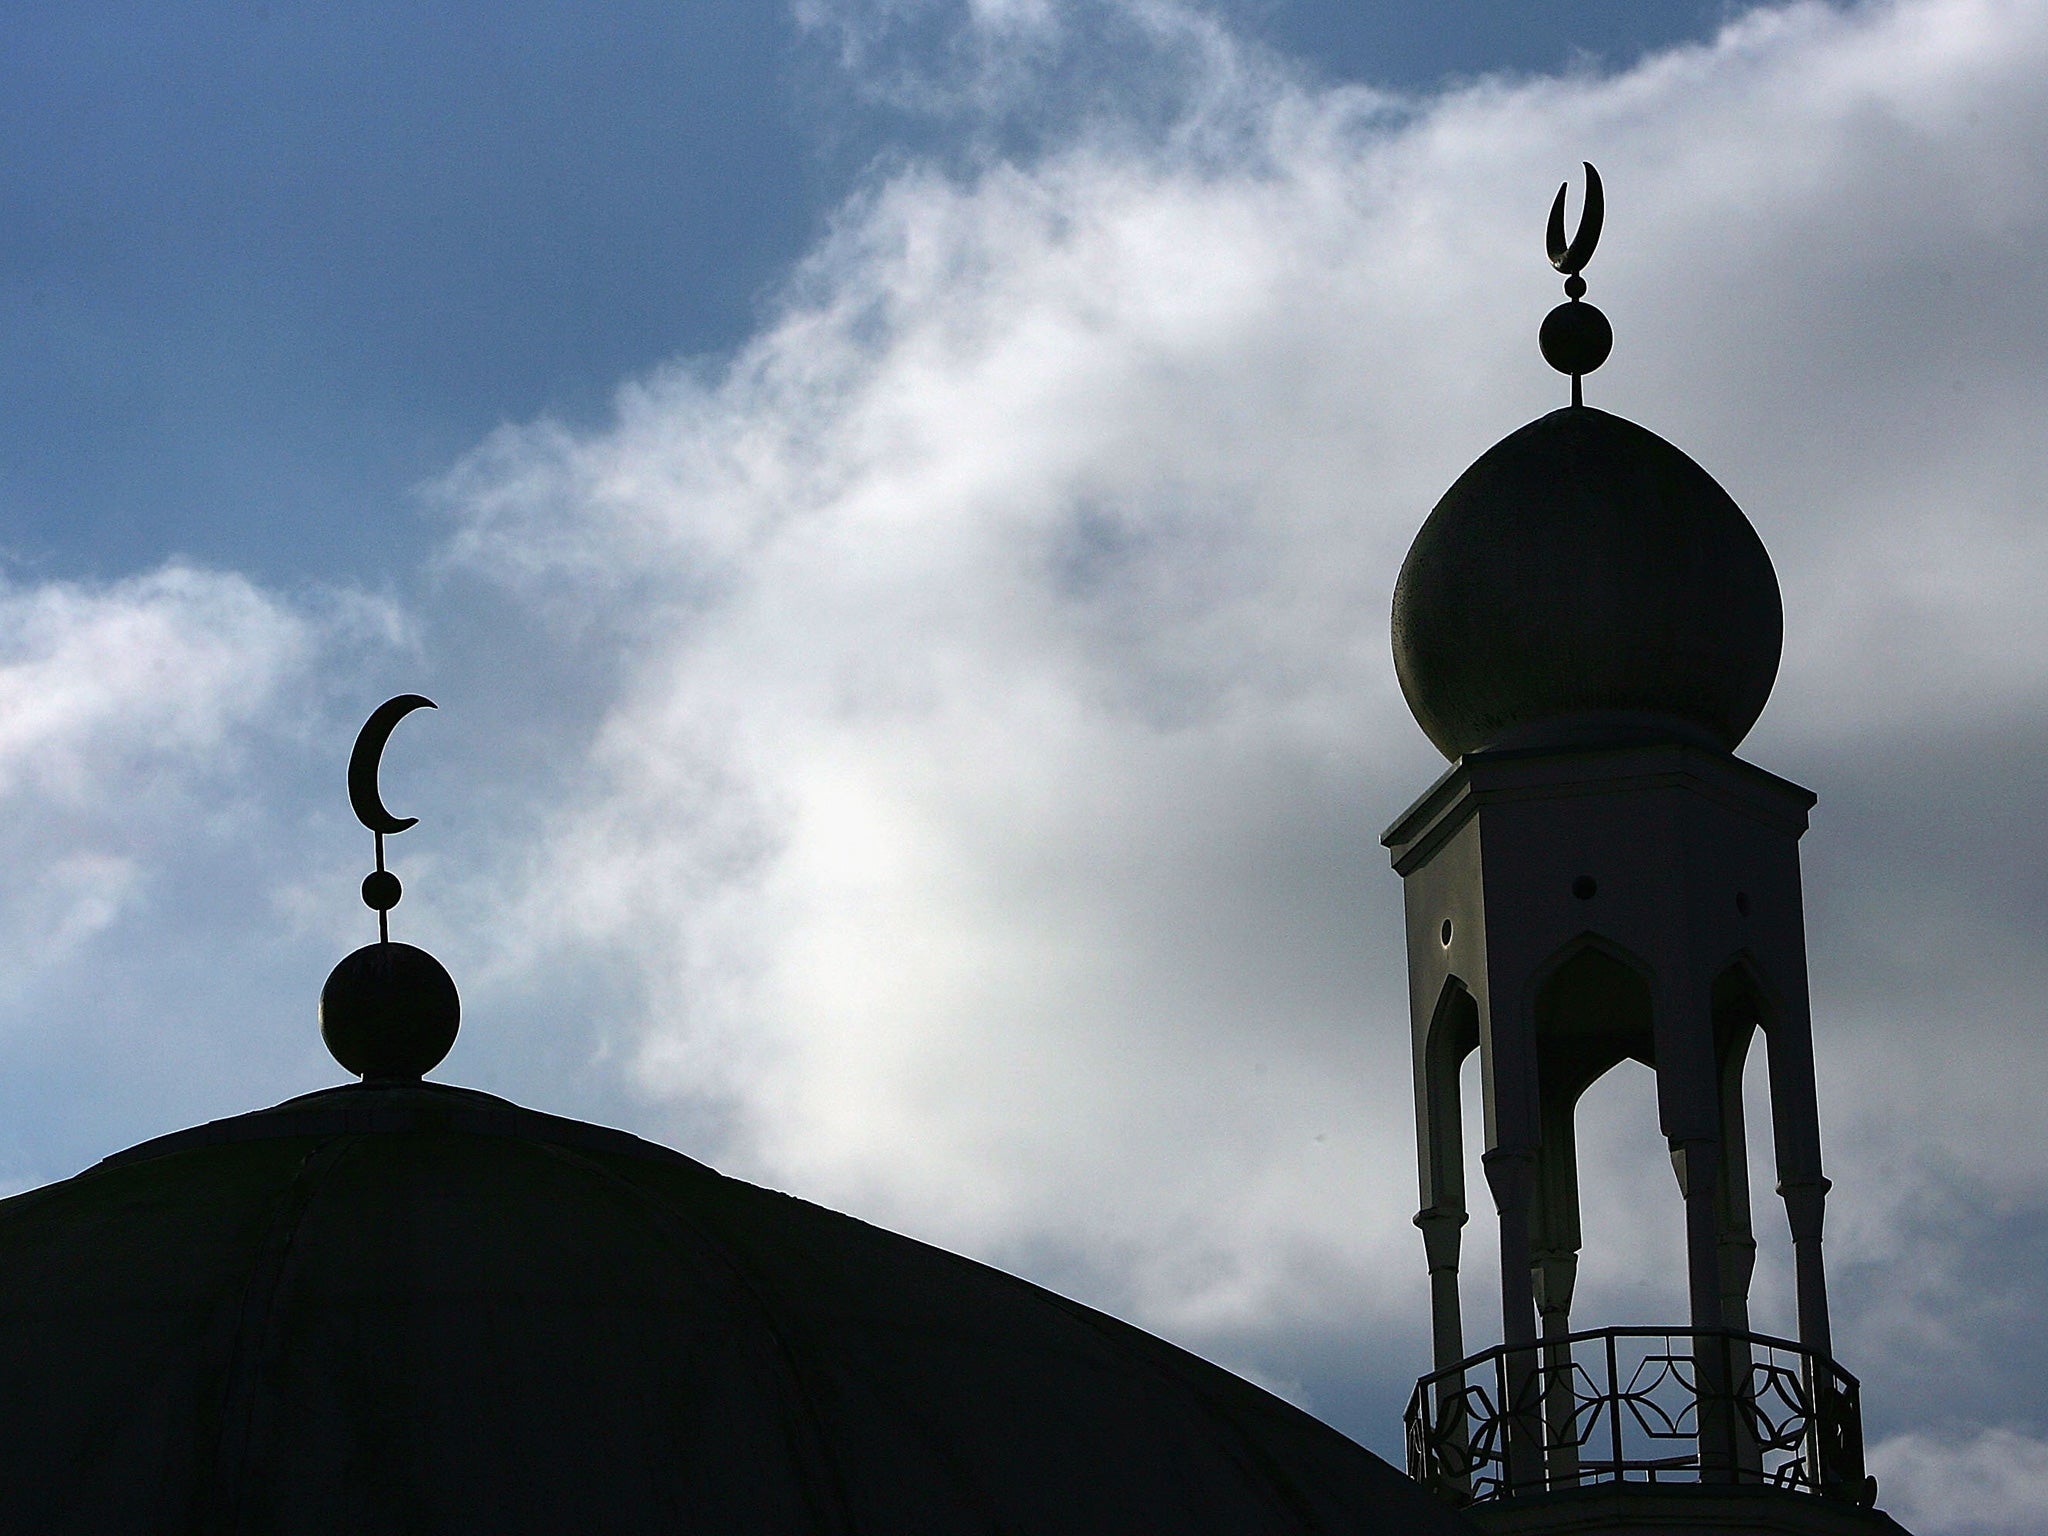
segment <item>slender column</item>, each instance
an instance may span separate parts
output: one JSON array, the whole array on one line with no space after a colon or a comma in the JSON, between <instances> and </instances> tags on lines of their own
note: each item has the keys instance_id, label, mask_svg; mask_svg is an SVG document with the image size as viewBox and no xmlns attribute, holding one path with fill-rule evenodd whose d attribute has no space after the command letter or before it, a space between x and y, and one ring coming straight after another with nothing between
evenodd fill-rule
<instances>
[{"instance_id":1,"label":"slender column","mask_svg":"<svg viewBox=\"0 0 2048 1536\"><path fill-rule=\"evenodd\" d=\"M1831 1182L1823 1176L1810 1028L1803 991L1790 995L1785 1014L1767 1029L1772 1113L1777 1149L1778 1190L1785 1203L1793 1243L1800 1342L1805 1348L1831 1358L1830 1331L1822 1255L1822 1234L1825 1200Z\"/></svg>"},{"instance_id":2,"label":"slender column","mask_svg":"<svg viewBox=\"0 0 2048 1536\"><path fill-rule=\"evenodd\" d=\"M1541 1335L1545 1342L1561 1338L1570 1332L1570 1310L1578 1259L1577 1252L1547 1252L1538 1256L1534 1263L1535 1301L1541 1323Z\"/></svg>"},{"instance_id":3,"label":"slender column","mask_svg":"<svg viewBox=\"0 0 2048 1536\"><path fill-rule=\"evenodd\" d=\"M1727 1354L1730 1385L1738 1398L1733 1426L1733 1455L1738 1468L1752 1480L1762 1479L1762 1452L1753 1415L1757 1406L1752 1389L1753 1354L1748 1337L1730 1337ZM1724 1226L1718 1248L1724 1324L1737 1335L1749 1334L1748 1295L1754 1269L1757 1244L1747 1230L1730 1230Z\"/></svg>"},{"instance_id":4,"label":"slender column","mask_svg":"<svg viewBox=\"0 0 2048 1536\"><path fill-rule=\"evenodd\" d=\"M1720 1086L1722 1150L1719 1201L1720 1212L1719 1269L1722 1320L1726 1327L1745 1332L1749 1331L1749 1294L1755 1266L1756 1249L1750 1212L1746 1120L1743 1099L1743 1074L1750 1032L1747 1028L1730 1044L1722 1061Z\"/></svg>"},{"instance_id":5,"label":"slender column","mask_svg":"<svg viewBox=\"0 0 2048 1536\"><path fill-rule=\"evenodd\" d=\"M1685 1205L1689 1292L1692 1327L1696 1331L1722 1328L1719 1250L1720 1227L1716 1206L1720 1153L1716 1140L1701 1138L1671 1142L1671 1158Z\"/></svg>"},{"instance_id":6,"label":"slender column","mask_svg":"<svg viewBox=\"0 0 2048 1536\"><path fill-rule=\"evenodd\" d=\"M1484 1153L1482 1162L1499 1218L1504 1343L1510 1347L1529 1346L1536 1342L1535 1301L1531 1266L1530 1207L1535 1185L1536 1164L1533 1151L1498 1148Z\"/></svg>"},{"instance_id":7,"label":"slender column","mask_svg":"<svg viewBox=\"0 0 2048 1536\"><path fill-rule=\"evenodd\" d=\"M1413 1221L1423 1234L1431 1291L1434 1369L1441 1371L1457 1365L1464 1357L1459 1280L1459 1262L1462 1229L1469 1219L1466 1211L1438 1206L1419 1211Z\"/></svg>"},{"instance_id":8,"label":"slender column","mask_svg":"<svg viewBox=\"0 0 2048 1536\"><path fill-rule=\"evenodd\" d=\"M1727 1482L1736 1477L1736 1421L1730 1341L1724 1333L1721 1305L1718 1195L1721 1157L1719 1142L1710 1138L1674 1140L1671 1149L1672 1162L1685 1203L1689 1285L1698 1412L1698 1439L1702 1481Z\"/></svg>"},{"instance_id":9,"label":"slender column","mask_svg":"<svg viewBox=\"0 0 2048 1536\"><path fill-rule=\"evenodd\" d=\"M1832 1182L1817 1172L1807 1176L1782 1179L1777 1188L1785 1203L1794 1249L1797 1314L1800 1343L1809 1350L1831 1359L1831 1337L1822 1253L1822 1235L1825 1197Z\"/></svg>"},{"instance_id":10,"label":"slender column","mask_svg":"<svg viewBox=\"0 0 2048 1536\"><path fill-rule=\"evenodd\" d=\"M1553 1251L1539 1254L1534 1265L1535 1297L1541 1323L1543 1370L1542 1392L1548 1483L1553 1488L1577 1486L1579 1468L1578 1447L1575 1435L1575 1399L1571 1347L1565 1340L1570 1332L1570 1309L1578 1259L1576 1251Z\"/></svg>"},{"instance_id":11,"label":"slender column","mask_svg":"<svg viewBox=\"0 0 2048 1536\"><path fill-rule=\"evenodd\" d=\"M1434 1365L1436 1372L1453 1371L1464 1358L1458 1272L1462 1230L1469 1217L1464 1210L1437 1205L1418 1212L1413 1221L1422 1232L1430 1276ZM1442 1475L1453 1492L1470 1492L1469 1426L1466 1421L1465 1380L1461 1372L1440 1380L1434 1390L1434 1401L1429 1406L1440 1448Z\"/></svg>"},{"instance_id":12,"label":"slender column","mask_svg":"<svg viewBox=\"0 0 2048 1536\"><path fill-rule=\"evenodd\" d=\"M1722 1323L1736 1334L1746 1335L1750 1330L1749 1297L1756 1256L1749 1197L1749 1173L1743 1079L1754 1024L1736 1025L1724 1042L1720 1070L1722 1152L1717 1203L1719 1216L1718 1265ZM1762 1449L1758 1438L1753 1376L1754 1357L1747 1338L1731 1338L1727 1349L1731 1385L1736 1396L1733 1417L1733 1453L1739 1480L1762 1480Z\"/></svg>"},{"instance_id":13,"label":"slender column","mask_svg":"<svg viewBox=\"0 0 2048 1536\"><path fill-rule=\"evenodd\" d=\"M1536 1361L1535 1298L1531 1265L1530 1210L1536 1182L1536 1159L1533 1150L1497 1148L1486 1152L1481 1160L1497 1209L1500 1232L1504 1356L1508 1423L1505 1472L1509 1491L1534 1491L1544 1486Z\"/></svg>"}]
</instances>

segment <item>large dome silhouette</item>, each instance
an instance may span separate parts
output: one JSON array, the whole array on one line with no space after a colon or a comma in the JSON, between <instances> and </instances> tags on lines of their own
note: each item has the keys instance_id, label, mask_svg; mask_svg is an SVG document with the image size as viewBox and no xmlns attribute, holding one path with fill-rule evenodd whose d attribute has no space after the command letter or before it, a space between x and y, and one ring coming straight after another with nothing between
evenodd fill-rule
<instances>
[{"instance_id":1,"label":"large dome silhouette","mask_svg":"<svg viewBox=\"0 0 2048 1536\"><path fill-rule=\"evenodd\" d=\"M61 1532L412 1533L1062 1533L1452 1533L1466 1528L1428 1493L1312 1417L1175 1347L1018 1279L790 1197L753 1187L626 1134L536 1113L466 1089L393 1083L338 1088L144 1144L67 1181L0 1203L0 1400L12 1405L0 1444L0 1483L12 1530Z\"/></svg>"},{"instance_id":2,"label":"large dome silhouette","mask_svg":"<svg viewBox=\"0 0 2048 1536\"><path fill-rule=\"evenodd\" d=\"M1782 605L1770 556L1739 507L1705 470L1675 446L1631 421L1576 405L1544 415L1487 450L1445 493L1417 536L1403 564L1392 605L1395 665L1407 702L1428 737L1452 760L1479 748L1668 736L1699 738L1732 751L1760 715L1774 682L1782 643Z\"/></svg>"}]
</instances>

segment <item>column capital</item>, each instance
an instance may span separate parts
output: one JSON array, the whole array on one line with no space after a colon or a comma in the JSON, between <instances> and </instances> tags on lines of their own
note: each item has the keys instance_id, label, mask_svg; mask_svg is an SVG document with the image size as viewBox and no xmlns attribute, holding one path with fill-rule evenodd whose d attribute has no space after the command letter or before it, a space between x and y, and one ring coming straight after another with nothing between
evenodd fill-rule
<instances>
[{"instance_id":1,"label":"column capital","mask_svg":"<svg viewBox=\"0 0 2048 1536\"><path fill-rule=\"evenodd\" d=\"M1534 1197L1537 1167L1534 1149L1495 1148L1484 1153L1480 1160L1497 1209L1502 1215L1525 1212Z\"/></svg>"},{"instance_id":2,"label":"column capital","mask_svg":"<svg viewBox=\"0 0 2048 1536\"><path fill-rule=\"evenodd\" d=\"M1708 1137L1671 1138L1670 1145L1671 1162L1682 1194L1687 1199L1713 1192L1719 1172L1721 1148L1718 1138Z\"/></svg>"},{"instance_id":3,"label":"column capital","mask_svg":"<svg viewBox=\"0 0 2048 1536\"><path fill-rule=\"evenodd\" d=\"M1413 1219L1414 1225L1422 1232L1429 1271L1433 1274L1446 1269L1455 1272L1458 1267L1462 1228L1469 1220L1468 1212L1439 1205L1419 1210Z\"/></svg>"},{"instance_id":4,"label":"column capital","mask_svg":"<svg viewBox=\"0 0 2048 1536\"><path fill-rule=\"evenodd\" d=\"M1786 1207L1788 1222L1795 1242L1817 1242L1821 1239L1824 1220L1825 1198L1833 1182L1823 1175L1816 1173L1787 1178L1780 1181L1776 1188Z\"/></svg>"}]
</instances>

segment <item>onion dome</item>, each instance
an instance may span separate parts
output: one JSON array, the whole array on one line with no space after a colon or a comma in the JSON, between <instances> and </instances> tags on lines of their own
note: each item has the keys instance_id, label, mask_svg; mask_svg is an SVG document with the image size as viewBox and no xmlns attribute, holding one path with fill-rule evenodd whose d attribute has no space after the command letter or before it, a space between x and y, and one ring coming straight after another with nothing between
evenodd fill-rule
<instances>
[{"instance_id":1,"label":"onion dome","mask_svg":"<svg viewBox=\"0 0 2048 1536\"><path fill-rule=\"evenodd\" d=\"M734 1533L1278 1536L1454 1536L1471 1528L1421 1487L1316 1419L1218 1368L1125 1324L998 1271L776 1192L755 1188L637 1137L421 1079L453 1042L455 986L431 955L388 939L399 882L384 869L383 836L408 827L376 797L376 760L395 719L427 701L399 699L372 715L350 771L352 799L379 846L364 898L379 913L380 939L337 965L322 996L322 1029L338 1060L361 1081L144 1143L66 1181L0 1202L0 1508L6 1529L56 1536L143 1532L295 1536L730 1536Z\"/></svg>"},{"instance_id":2,"label":"onion dome","mask_svg":"<svg viewBox=\"0 0 2048 1536\"><path fill-rule=\"evenodd\" d=\"M1572 375L1574 403L1516 431L1482 455L1442 497L1407 553L1393 597L1393 650L1402 691L1423 732L1452 760L1478 749L1688 739L1731 751L1753 725L1769 696L1781 654L1783 615L1777 579L1765 547L1738 506L1708 473L1675 446L1636 424L1581 404L1581 376L1603 361L1612 342L1607 320L1583 300L1583 267L1599 230L1599 182L1589 165L1588 202L1578 238L1568 247L1562 238L1563 190L1552 212L1552 261L1567 273L1567 300L1544 322L1542 347L1553 366Z\"/></svg>"}]
</instances>

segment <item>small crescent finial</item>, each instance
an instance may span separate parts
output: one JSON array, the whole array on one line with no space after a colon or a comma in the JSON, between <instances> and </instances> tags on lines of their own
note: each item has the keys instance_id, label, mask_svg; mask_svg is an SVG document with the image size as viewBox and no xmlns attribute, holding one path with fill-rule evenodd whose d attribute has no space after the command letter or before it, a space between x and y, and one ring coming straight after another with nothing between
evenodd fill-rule
<instances>
[{"instance_id":1,"label":"small crescent finial","mask_svg":"<svg viewBox=\"0 0 2048 1536\"><path fill-rule=\"evenodd\" d=\"M347 775L349 798L357 818L374 834L376 869L363 880L362 897L366 905L378 913L380 943L389 943L389 912L402 897L402 883L385 868L384 839L387 834L397 834L417 824L418 817L396 818L383 804L378 779L383 753L396 723L418 708L437 708L432 701L418 694L396 696L378 707L362 727L351 754Z\"/></svg>"},{"instance_id":2,"label":"small crescent finial","mask_svg":"<svg viewBox=\"0 0 2048 1536\"><path fill-rule=\"evenodd\" d=\"M378 778L382 755L394 726L415 709L437 707L422 695L406 694L388 700L373 712L358 734L348 765L348 792L355 815L375 835L376 867L362 882L362 900L378 914L379 941L354 951L334 967L320 993L320 1033L338 1062L369 1085L414 1083L443 1059L459 1033L460 996L446 969L427 951L389 940L389 913L403 895L399 879L385 868L384 838L417 825L417 818L396 818L382 802Z\"/></svg>"},{"instance_id":3,"label":"small crescent finial","mask_svg":"<svg viewBox=\"0 0 2048 1536\"><path fill-rule=\"evenodd\" d=\"M1591 260L1600 236L1604 220L1604 193L1598 172L1590 162L1583 162L1587 180L1586 193L1578 230L1568 245L1565 236L1564 221L1568 183L1561 184L1550 213L1547 235L1548 256L1554 268L1568 276L1579 274Z\"/></svg>"},{"instance_id":4,"label":"small crescent finial","mask_svg":"<svg viewBox=\"0 0 2048 1536\"><path fill-rule=\"evenodd\" d=\"M1604 221L1604 192L1598 172L1590 162L1583 162L1586 175L1586 192L1578 230L1568 243L1565 234L1565 208L1569 182L1561 185L1550 211L1546 242L1551 265L1565 275L1564 290L1567 302L1556 307L1544 320L1539 339L1542 354L1551 365L1572 378L1572 406L1583 406L1582 377L1598 368L1612 350L1613 334L1607 319L1595 306L1581 302L1588 288L1582 271L1594 255Z\"/></svg>"},{"instance_id":5,"label":"small crescent finial","mask_svg":"<svg viewBox=\"0 0 2048 1536\"><path fill-rule=\"evenodd\" d=\"M366 828L380 835L400 833L417 823L418 818L397 818L383 805L378 780L381 758L396 723L418 708L437 708L432 701L414 693L392 698L377 708L370 716L359 733L350 758L347 777L349 798L354 812Z\"/></svg>"}]
</instances>

